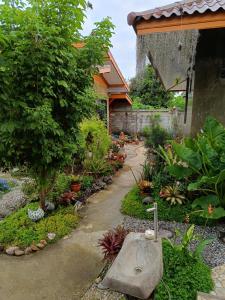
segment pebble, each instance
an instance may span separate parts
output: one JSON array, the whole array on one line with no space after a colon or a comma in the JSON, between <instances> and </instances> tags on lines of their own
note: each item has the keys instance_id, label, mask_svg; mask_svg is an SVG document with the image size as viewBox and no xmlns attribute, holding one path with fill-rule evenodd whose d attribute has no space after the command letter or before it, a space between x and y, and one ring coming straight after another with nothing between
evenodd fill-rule
<instances>
[{"instance_id":1,"label":"pebble","mask_svg":"<svg viewBox=\"0 0 225 300\"><path fill-rule=\"evenodd\" d=\"M56 234L54 233L48 233L47 235L49 240L54 240L56 236Z\"/></svg>"},{"instance_id":2,"label":"pebble","mask_svg":"<svg viewBox=\"0 0 225 300\"><path fill-rule=\"evenodd\" d=\"M31 245L32 252L33 250L35 252L40 250L37 246L33 244L34 245Z\"/></svg>"},{"instance_id":3,"label":"pebble","mask_svg":"<svg viewBox=\"0 0 225 300\"><path fill-rule=\"evenodd\" d=\"M211 227L207 226L205 227L195 225L195 233L201 236L202 234L205 239L211 239L212 237L213 241L208 245L207 245L203 253L203 257L205 262L211 267L216 267L225 264L225 245L218 237L218 227ZM143 232L148 229L154 229L154 225L153 221L136 219L132 217L126 216L123 222L124 227L132 231L136 231ZM159 221L159 230L167 230L173 233L177 229L184 233L190 225L181 223L165 221ZM191 249L194 249L197 243L195 240L191 244Z\"/></svg>"},{"instance_id":4,"label":"pebble","mask_svg":"<svg viewBox=\"0 0 225 300\"><path fill-rule=\"evenodd\" d=\"M46 246L47 245L47 241L45 240L41 240L40 243L44 244Z\"/></svg>"},{"instance_id":5,"label":"pebble","mask_svg":"<svg viewBox=\"0 0 225 300\"><path fill-rule=\"evenodd\" d=\"M32 248L31 247L27 247L24 252L25 252L25 255L28 255L32 253Z\"/></svg>"},{"instance_id":6,"label":"pebble","mask_svg":"<svg viewBox=\"0 0 225 300\"><path fill-rule=\"evenodd\" d=\"M143 204L146 205L154 203L154 199L153 198L149 196L150 197L145 197L142 201Z\"/></svg>"},{"instance_id":7,"label":"pebble","mask_svg":"<svg viewBox=\"0 0 225 300\"><path fill-rule=\"evenodd\" d=\"M15 256L21 256L25 254L26 253L22 250L18 249L16 250L15 251Z\"/></svg>"},{"instance_id":8,"label":"pebble","mask_svg":"<svg viewBox=\"0 0 225 300\"><path fill-rule=\"evenodd\" d=\"M38 243L36 246L41 250L45 248L45 245L42 243Z\"/></svg>"},{"instance_id":9,"label":"pebble","mask_svg":"<svg viewBox=\"0 0 225 300\"><path fill-rule=\"evenodd\" d=\"M20 248L18 247L10 247L6 249L6 254L12 256L16 253L14 252Z\"/></svg>"}]
</instances>

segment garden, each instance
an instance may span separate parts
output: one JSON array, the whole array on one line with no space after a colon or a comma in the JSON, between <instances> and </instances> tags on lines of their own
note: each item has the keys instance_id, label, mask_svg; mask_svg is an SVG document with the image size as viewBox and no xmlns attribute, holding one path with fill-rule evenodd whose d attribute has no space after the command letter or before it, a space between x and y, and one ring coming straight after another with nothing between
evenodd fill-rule
<instances>
[{"instance_id":1,"label":"garden","mask_svg":"<svg viewBox=\"0 0 225 300\"><path fill-rule=\"evenodd\" d=\"M98 67L104 63L105 55L111 46L111 39L114 27L109 17L95 23L93 31L89 36L82 36L81 32L86 16L86 11L92 7L88 1L78 0L65 1L25 1L3 1L0 5L1 20L0 31L0 100L1 104L0 119L0 167L1 171L0 188L0 250L6 254L19 256L37 251L68 234L76 227L79 221L79 211L85 204L88 197L112 184L112 175L124 166L125 154L122 141L112 142L104 122L97 113L99 109L97 100L99 96L94 91L93 76L98 73ZM80 49L75 46L79 41L85 45Z\"/></svg>"},{"instance_id":2,"label":"garden","mask_svg":"<svg viewBox=\"0 0 225 300\"><path fill-rule=\"evenodd\" d=\"M158 118L153 118L151 127L144 130L145 143L147 159L144 164L140 180L136 179L136 184L123 200L121 210L126 216L123 224L125 230L141 232L153 227L153 215L146 211L152 207L154 202L158 203L159 233L169 232L168 238L163 241L164 274L161 282L155 292L155 299L196 299L197 292L203 292L207 293L214 289L211 276L211 268L225 264L224 253L225 248L224 241L225 234L224 230L225 210L224 198L225 176L225 164L224 160L225 150L225 127L212 117L208 117L202 130L195 138L187 137L173 136L160 127ZM101 244L109 256L109 248L104 248L105 244Z\"/></svg>"},{"instance_id":3,"label":"garden","mask_svg":"<svg viewBox=\"0 0 225 300\"><path fill-rule=\"evenodd\" d=\"M12 256L22 256L40 251L48 245L68 236L79 224L81 210L88 202L89 196L104 189L113 182L113 177L123 166L126 158L125 143L132 142L138 146L139 142L136 135L132 141L122 131L116 139L110 136L104 121L97 113L100 109L97 101L99 97L95 92L93 78L98 72L98 66L104 65L105 54L112 45L110 41L115 28L109 17L95 23L95 27L89 36L82 36L81 31L83 27L87 9L91 8L91 3L83 0L57 1L22 1L2 1L0 5L1 20L0 29L0 171L0 253ZM123 200L121 210L125 217L123 225L108 232L99 240L108 268L119 253L126 237L131 232L142 232L153 227L153 216L147 211L157 201L159 216L159 234L166 231L169 236L162 241L164 266L163 278L154 293L155 300L174 299L194 300L198 291L207 293L213 290L211 268L224 264L225 238L224 224L225 214L225 127L210 116L206 121L204 128L195 138L186 138L172 135L160 127L158 116L151 119L151 126L143 131L146 150L146 160L142 167L141 180L131 170L136 184ZM148 103L147 99L143 105L184 108L184 99L165 94L158 82L159 98L153 103ZM140 108L138 89L135 93L135 82L132 96L136 97L136 106ZM153 77L152 68L145 71ZM76 47L77 43L82 43L82 47ZM144 90L146 85L143 81Z\"/></svg>"}]
</instances>

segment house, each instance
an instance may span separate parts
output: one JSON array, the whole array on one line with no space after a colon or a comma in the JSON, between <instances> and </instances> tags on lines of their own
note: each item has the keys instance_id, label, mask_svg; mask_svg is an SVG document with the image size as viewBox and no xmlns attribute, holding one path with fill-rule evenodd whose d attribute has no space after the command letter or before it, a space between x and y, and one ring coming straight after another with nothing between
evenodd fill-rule
<instances>
[{"instance_id":1,"label":"house","mask_svg":"<svg viewBox=\"0 0 225 300\"><path fill-rule=\"evenodd\" d=\"M101 96L101 100L106 100L107 109L107 113L108 127L110 131L111 116L111 112L116 109L125 108L131 108L132 102L128 94L129 88L127 83L114 58L111 52L109 51L106 56L105 63L103 67L99 67L99 74L94 76L94 84L97 94Z\"/></svg>"},{"instance_id":2,"label":"house","mask_svg":"<svg viewBox=\"0 0 225 300\"><path fill-rule=\"evenodd\" d=\"M225 19L225 0L186 0L181 2L177 2L169 5L141 12L131 12L128 16L128 24L133 26L137 36L137 72L141 72L146 63L146 58L148 58L158 74L165 88L172 91L186 91L186 103L184 121L184 133L195 135L202 127L206 117L210 115L216 118L225 125Z\"/></svg>"},{"instance_id":3,"label":"house","mask_svg":"<svg viewBox=\"0 0 225 300\"><path fill-rule=\"evenodd\" d=\"M105 56L105 61L103 66L98 66L99 73L94 76L94 86L95 90L99 97L99 101L105 104L107 116L107 124L110 132L110 115L112 111L116 109L125 108L130 109L132 102L128 94L129 92L129 88L127 83L113 56L110 50ZM84 45L84 43L77 43L73 45L77 48L82 48Z\"/></svg>"}]
</instances>

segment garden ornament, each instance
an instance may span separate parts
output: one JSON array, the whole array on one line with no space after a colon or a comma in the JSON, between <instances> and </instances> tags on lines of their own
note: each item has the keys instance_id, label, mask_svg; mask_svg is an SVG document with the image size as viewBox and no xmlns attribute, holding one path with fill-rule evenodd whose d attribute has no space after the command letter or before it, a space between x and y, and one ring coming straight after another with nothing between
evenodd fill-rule
<instances>
[{"instance_id":1,"label":"garden ornament","mask_svg":"<svg viewBox=\"0 0 225 300\"><path fill-rule=\"evenodd\" d=\"M45 213L43 212L45 211L41 208L36 209L38 210L34 210L28 209L28 217L34 222L36 222L43 218Z\"/></svg>"}]
</instances>

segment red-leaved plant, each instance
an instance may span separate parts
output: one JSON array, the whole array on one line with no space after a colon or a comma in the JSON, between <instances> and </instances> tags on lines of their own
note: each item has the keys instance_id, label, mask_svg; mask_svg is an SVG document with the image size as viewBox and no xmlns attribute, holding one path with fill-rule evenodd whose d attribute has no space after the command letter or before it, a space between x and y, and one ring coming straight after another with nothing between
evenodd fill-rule
<instances>
[{"instance_id":1,"label":"red-leaved plant","mask_svg":"<svg viewBox=\"0 0 225 300\"><path fill-rule=\"evenodd\" d=\"M121 249L124 241L126 237L129 232L130 231L121 226L119 226L109 231L105 234L104 234L103 238L99 240L98 245L102 248L104 256L104 259L109 261L113 261L116 257Z\"/></svg>"}]
</instances>

